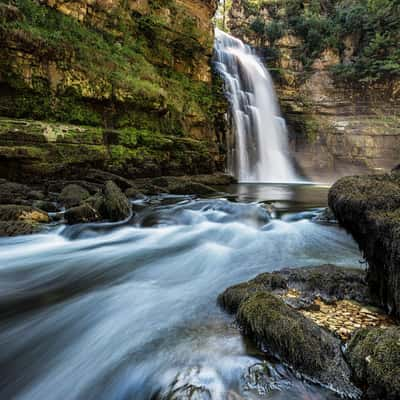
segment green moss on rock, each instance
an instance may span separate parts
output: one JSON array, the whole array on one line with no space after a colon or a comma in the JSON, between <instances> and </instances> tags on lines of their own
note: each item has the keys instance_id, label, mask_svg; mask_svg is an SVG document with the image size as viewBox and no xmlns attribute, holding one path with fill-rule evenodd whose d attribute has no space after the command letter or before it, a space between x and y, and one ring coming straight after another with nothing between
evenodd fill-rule
<instances>
[{"instance_id":1,"label":"green moss on rock","mask_svg":"<svg viewBox=\"0 0 400 400\"><path fill-rule=\"evenodd\" d=\"M374 301L394 315L400 317L400 293L398 289L400 284L400 220L398 211L400 206L400 175L396 173L382 175L346 177L341 179L332 186L328 196L329 204L339 222L343 226L354 236L365 256L369 266L367 278L371 295Z\"/></svg>"},{"instance_id":2,"label":"green moss on rock","mask_svg":"<svg viewBox=\"0 0 400 400\"><path fill-rule=\"evenodd\" d=\"M400 327L391 327L389 328L367 328L357 331L349 343L346 353L348 361L352 368L354 376L358 383L366 387L365 399L395 399L400 398Z\"/></svg>"}]
</instances>

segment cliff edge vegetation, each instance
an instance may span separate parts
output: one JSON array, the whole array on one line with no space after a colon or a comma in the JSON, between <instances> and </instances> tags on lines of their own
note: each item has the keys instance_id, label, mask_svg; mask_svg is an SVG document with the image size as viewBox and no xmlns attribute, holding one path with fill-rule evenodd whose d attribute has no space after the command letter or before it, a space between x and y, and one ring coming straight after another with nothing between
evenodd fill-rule
<instances>
[{"instance_id":1,"label":"cliff edge vegetation","mask_svg":"<svg viewBox=\"0 0 400 400\"><path fill-rule=\"evenodd\" d=\"M56 175L76 167L93 166L132 176L210 172L220 169L223 162L219 145L222 141L223 117L226 106L218 79L213 77L210 66L213 41L212 17L217 5L213 0L191 0L185 1L163 0L105 0L70 2L59 0L15 0L0 2L0 39L2 50L0 54L0 139L1 176L21 180L24 176Z\"/></svg>"}]
</instances>

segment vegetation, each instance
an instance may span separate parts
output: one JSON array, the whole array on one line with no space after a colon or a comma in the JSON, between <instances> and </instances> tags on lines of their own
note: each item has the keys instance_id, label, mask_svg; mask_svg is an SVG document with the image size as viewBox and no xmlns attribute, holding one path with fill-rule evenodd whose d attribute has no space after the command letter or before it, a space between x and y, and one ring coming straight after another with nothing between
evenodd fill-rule
<instances>
[{"instance_id":1,"label":"vegetation","mask_svg":"<svg viewBox=\"0 0 400 400\"><path fill-rule=\"evenodd\" d=\"M342 62L333 68L334 72L343 78L356 79L367 81L372 81L400 75L400 49L398 45L400 38L400 0L313 0L309 1L297 0L249 0L245 2L246 13L256 16L249 28L263 40L269 41L271 49L270 54L278 56L278 48L275 43L285 32L294 34L302 39L302 44L297 50L298 57L306 68L311 66L314 60L327 48L336 50L341 57ZM350 38L355 48L350 57L345 57L345 41ZM271 18L265 19L260 12L265 7Z\"/></svg>"},{"instance_id":2,"label":"vegetation","mask_svg":"<svg viewBox=\"0 0 400 400\"><path fill-rule=\"evenodd\" d=\"M400 395L400 382L398 378L400 373L400 330L396 327L378 328L362 329L356 332L349 344L347 352L347 357L353 369L356 380L363 384L367 383L370 398L398 398Z\"/></svg>"},{"instance_id":3,"label":"vegetation","mask_svg":"<svg viewBox=\"0 0 400 400\"><path fill-rule=\"evenodd\" d=\"M174 135L186 135L182 122L186 115L196 115L200 118L212 122L215 115L213 106L214 94L210 84L195 80L192 75L193 63L202 56L209 43L204 41L193 20L173 2L163 1L149 2L155 11L145 15L133 15L127 10L121 9L98 26L91 24L84 24L51 8L39 4L33 0L0 1L0 39L5 49L17 46L27 48L39 62L44 61L53 63L58 74L64 75L53 88L47 78L33 68L29 83L13 54L0 58L0 70L6 85L0 98L0 109L5 116L60 121L96 126L101 125L116 127L133 126L140 129L159 131ZM156 10L168 3L169 10L180 22L176 32L171 30L162 14L158 15ZM177 61L186 66L186 71L177 72L173 66ZM15 15L10 15L8 4L12 4ZM74 82L66 86L65 81Z\"/></svg>"}]
</instances>

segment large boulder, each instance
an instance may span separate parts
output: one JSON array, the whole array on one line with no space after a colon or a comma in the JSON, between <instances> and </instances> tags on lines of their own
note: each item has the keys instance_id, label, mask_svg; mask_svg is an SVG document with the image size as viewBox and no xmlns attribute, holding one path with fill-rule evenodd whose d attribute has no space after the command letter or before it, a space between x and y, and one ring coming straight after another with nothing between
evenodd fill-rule
<instances>
[{"instance_id":1,"label":"large boulder","mask_svg":"<svg viewBox=\"0 0 400 400\"><path fill-rule=\"evenodd\" d=\"M367 279L371 294L375 302L399 318L400 315L400 267L400 173L382 175L345 177L336 182L329 191L329 204L340 224L351 233L359 245L368 263L368 272Z\"/></svg>"},{"instance_id":2,"label":"large boulder","mask_svg":"<svg viewBox=\"0 0 400 400\"><path fill-rule=\"evenodd\" d=\"M78 205L90 196L90 193L86 189L79 185L75 184L70 184L65 186L59 196L59 201L67 208L73 207Z\"/></svg>"},{"instance_id":3,"label":"large boulder","mask_svg":"<svg viewBox=\"0 0 400 400\"><path fill-rule=\"evenodd\" d=\"M353 371L354 377L358 383L366 388L365 394L364 398L372 400L395 400L400 399L400 328L397 326L386 328L367 328L361 329L354 335L349 344L346 353L347 358Z\"/></svg>"},{"instance_id":4,"label":"large boulder","mask_svg":"<svg viewBox=\"0 0 400 400\"><path fill-rule=\"evenodd\" d=\"M107 219L111 221L116 221L124 219L128 217L131 213L131 205L127 197L113 181L107 181L104 188L103 193L104 199L103 203L100 208L100 212L103 218Z\"/></svg>"},{"instance_id":5,"label":"large boulder","mask_svg":"<svg viewBox=\"0 0 400 400\"><path fill-rule=\"evenodd\" d=\"M287 305L279 298L268 292L258 292L248 297L240 303L237 314L237 320L246 335L250 337L263 349L294 367L298 371L325 385L330 385L338 392L349 396L357 392L350 381L350 371L341 354L340 341L321 328L312 321L306 318L300 313Z\"/></svg>"},{"instance_id":6,"label":"large boulder","mask_svg":"<svg viewBox=\"0 0 400 400\"><path fill-rule=\"evenodd\" d=\"M351 384L350 371L342 355L340 340L305 315L304 310L313 305L313 300L323 298L330 303L344 299L367 299L367 287L364 281L365 271L328 265L315 267L290 269L257 275L253 280L228 287L218 298L219 304L227 311L236 314L236 318L245 335L251 338L261 349L285 362L307 377L329 386L338 392L349 397L357 396L360 392ZM297 293L296 298L286 295L292 291Z\"/></svg>"}]
</instances>

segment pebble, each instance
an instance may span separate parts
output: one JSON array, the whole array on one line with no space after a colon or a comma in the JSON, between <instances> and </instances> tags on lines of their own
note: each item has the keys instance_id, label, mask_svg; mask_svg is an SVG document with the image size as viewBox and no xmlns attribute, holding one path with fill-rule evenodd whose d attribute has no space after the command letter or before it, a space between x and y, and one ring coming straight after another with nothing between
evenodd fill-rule
<instances>
[{"instance_id":1,"label":"pebble","mask_svg":"<svg viewBox=\"0 0 400 400\"><path fill-rule=\"evenodd\" d=\"M314 302L317 311L309 310L300 310L304 316L312 320L319 325L326 328L339 337L342 341L347 341L355 330L362 327L375 326L386 326L395 325L394 321L378 309L371 309L354 301L344 300L337 301L331 304L326 303L318 297ZM301 292L291 289L282 297L301 297Z\"/></svg>"}]
</instances>

